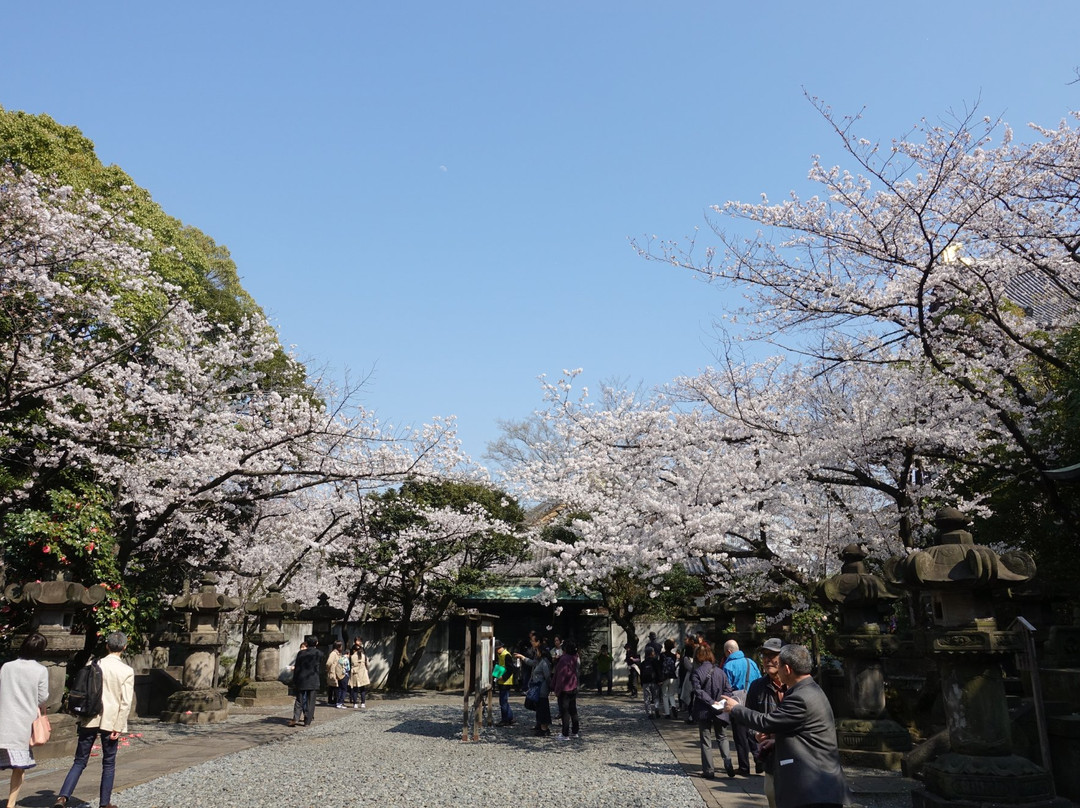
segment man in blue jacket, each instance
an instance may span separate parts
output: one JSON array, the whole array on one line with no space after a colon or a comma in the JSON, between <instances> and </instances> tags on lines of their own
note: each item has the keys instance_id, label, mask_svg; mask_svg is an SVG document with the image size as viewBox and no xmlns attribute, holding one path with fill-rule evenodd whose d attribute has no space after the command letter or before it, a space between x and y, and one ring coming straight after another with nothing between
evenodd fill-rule
<instances>
[{"instance_id":1,"label":"man in blue jacket","mask_svg":"<svg viewBox=\"0 0 1080 808\"><path fill-rule=\"evenodd\" d=\"M742 652L734 639L730 639L724 643L725 660L722 667L734 691L741 691L740 695L743 701L751 683L761 677L761 672L756 663ZM744 776L750 776L750 757L756 746L750 729L733 718L731 728L734 744L736 749L738 766L737 773Z\"/></svg>"}]
</instances>

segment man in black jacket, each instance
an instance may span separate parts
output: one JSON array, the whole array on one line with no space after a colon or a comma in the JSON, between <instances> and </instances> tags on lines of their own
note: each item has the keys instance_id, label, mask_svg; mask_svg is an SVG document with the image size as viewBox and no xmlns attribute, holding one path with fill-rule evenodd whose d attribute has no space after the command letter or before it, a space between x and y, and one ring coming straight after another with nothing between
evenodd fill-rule
<instances>
[{"instance_id":1,"label":"man in black jacket","mask_svg":"<svg viewBox=\"0 0 1080 808\"><path fill-rule=\"evenodd\" d=\"M303 725L308 726L313 722L316 694L320 686L320 673L323 657L317 647L319 638L310 634L305 639L293 665L293 683L296 693L293 717L288 726L297 726L303 714Z\"/></svg>"}]
</instances>

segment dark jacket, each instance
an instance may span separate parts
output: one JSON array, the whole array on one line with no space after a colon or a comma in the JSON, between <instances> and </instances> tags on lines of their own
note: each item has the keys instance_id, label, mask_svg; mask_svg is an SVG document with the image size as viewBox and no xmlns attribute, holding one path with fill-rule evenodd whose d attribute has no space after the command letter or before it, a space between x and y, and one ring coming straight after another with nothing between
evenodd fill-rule
<instances>
[{"instance_id":1,"label":"dark jacket","mask_svg":"<svg viewBox=\"0 0 1080 808\"><path fill-rule=\"evenodd\" d=\"M706 661L696 666L691 676L691 681L694 698L692 709L692 718L697 721L708 720L718 716L711 705L719 700L721 695L730 695L733 691L721 667Z\"/></svg>"},{"instance_id":2,"label":"dark jacket","mask_svg":"<svg viewBox=\"0 0 1080 808\"><path fill-rule=\"evenodd\" d=\"M745 705L748 709L767 714L773 711L780 702L777 692L777 688L769 677L765 675L753 681L747 690ZM754 757L764 766L766 773L775 774L775 753L774 738L767 742L759 745L759 750Z\"/></svg>"},{"instance_id":3,"label":"dark jacket","mask_svg":"<svg viewBox=\"0 0 1080 808\"><path fill-rule=\"evenodd\" d=\"M838 753L834 715L826 695L813 679L808 677L789 687L782 701L768 714L738 706L731 711L737 721L757 731L770 733L776 736L775 759L775 791L777 808L791 808L818 803L847 804L850 800Z\"/></svg>"},{"instance_id":4,"label":"dark jacket","mask_svg":"<svg viewBox=\"0 0 1080 808\"><path fill-rule=\"evenodd\" d=\"M323 657L318 648L305 648L298 653L294 664L293 677L294 686L298 690L318 690L320 686L320 674Z\"/></svg>"},{"instance_id":5,"label":"dark jacket","mask_svg":"<svg viewBox=\"0 0 1080 808\"><path fill-rule=\"evenodd\" d=\"M662 674L661 661L656 655L651 657L647 656L640 662L641 678L642 684L655 684L663 680Z\"/></svg>"}]
</instances>

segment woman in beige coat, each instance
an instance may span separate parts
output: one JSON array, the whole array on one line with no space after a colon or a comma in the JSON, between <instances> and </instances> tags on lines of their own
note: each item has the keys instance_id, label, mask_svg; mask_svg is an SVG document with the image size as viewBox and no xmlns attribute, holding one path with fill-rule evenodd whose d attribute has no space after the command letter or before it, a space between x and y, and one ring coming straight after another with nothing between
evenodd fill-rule
<instances>
[{"instance_id":1,"label":"woman in beige coat","mask_svg":"<svg viewBox=\"0 0 1080 808\"><path fill-rule=\"evenodd\" d=\"M352 648L350 652L350 661L351 665L349 681L349 695L354 709L366 708L366 694L370 681L368 666L368 659L364 650L362 639L358 636L354 639ZM359 695L359 704L356 700Z\"/></svg>"}]
</instances>

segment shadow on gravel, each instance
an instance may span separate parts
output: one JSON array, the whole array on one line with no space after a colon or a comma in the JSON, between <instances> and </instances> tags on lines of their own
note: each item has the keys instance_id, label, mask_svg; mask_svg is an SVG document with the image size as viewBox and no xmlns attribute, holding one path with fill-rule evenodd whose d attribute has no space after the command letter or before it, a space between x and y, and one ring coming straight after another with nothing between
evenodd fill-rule
<instances>
[{"instance_id":1,"label":"shadow on gravel","mask_svg":"<svg viewBox=\"0 0 1080 808\"><path fill-rule=\"evenodd\" d=\"M658 764L654 765L644 764L610 763L609 766L616 769L630 773L640 773L650 775L676 776L680 778L684 777L685 773L680 764Z\"/></svg>"}]
</instances>

